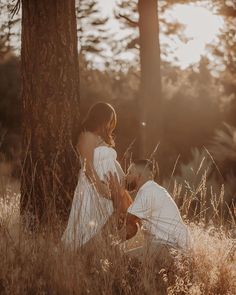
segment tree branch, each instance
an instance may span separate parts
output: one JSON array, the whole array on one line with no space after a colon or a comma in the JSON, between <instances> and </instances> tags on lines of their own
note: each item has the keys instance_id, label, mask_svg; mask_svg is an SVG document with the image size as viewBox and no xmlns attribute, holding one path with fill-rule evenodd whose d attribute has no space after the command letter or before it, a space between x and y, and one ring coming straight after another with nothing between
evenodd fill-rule
<instances>
[{"instance_id":1,"label":"tree branch","mask_svg":"<svg viewBox=\"0 0 236 295\"><path fill-rule=\"evenodd\" d=\"M17 14L18 14L19 11L21 6L21 0L17 0L16 3L13 8L12 8L10 12L11 12L11 16L12 18Z\"/></svg>"},{"instance_id":2,"label":"tree branch","mask_svg":"<svg viewBox=\"0 0 236 295\"><path fill-rule=\"evenodd\" d=\"M128 17L124 15L120 14L119 13L119 17L124 19L133 27L138 27L139 23L139 22L132 20Z\"/></svg>"}]
</instances>

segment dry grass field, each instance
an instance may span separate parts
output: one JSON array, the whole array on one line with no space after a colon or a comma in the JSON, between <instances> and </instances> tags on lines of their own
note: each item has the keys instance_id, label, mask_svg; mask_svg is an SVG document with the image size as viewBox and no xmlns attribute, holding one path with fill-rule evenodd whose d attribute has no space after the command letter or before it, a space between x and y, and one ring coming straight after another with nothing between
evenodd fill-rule
<instances>
[{"instance_id":1,"label":"dry grass field","mask_svg":"<svg viewBox=\"0 0 236 295\"><path fill-rule=\"evenodd\" d=\"M173 269L170 275L164 268L158 271L151 267L151 261L145 260L142 264L124 254L125 249L134 247L142 243L142 238L140 233L126 244L120 245L114 236L109 238L109 245L103 240L96 241L92 252L85 249L78 252L67 252L60 243L60 236L63 229L59 223L51 228L36 234L25 232L21 227L19 221L19 184L11 180L7 175L8 165L2 165L1 170L0 231L0 294L62 294L143 294L165 294L164 289L166 289L168 294L193 294L198 295L215 294L236 294L236 245L233 236L234 226L229 229L222 227L207 226L201 221L189 224L193 244L191 253L185 255L175 253Z\"/></svg>"}]
</instances>

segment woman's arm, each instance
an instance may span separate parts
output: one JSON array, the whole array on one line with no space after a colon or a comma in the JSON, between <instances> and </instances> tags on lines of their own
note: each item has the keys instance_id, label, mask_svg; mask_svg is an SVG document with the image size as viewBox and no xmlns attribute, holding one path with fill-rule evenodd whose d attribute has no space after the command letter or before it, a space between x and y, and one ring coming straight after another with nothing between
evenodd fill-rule
<instances>
[{"instance_id":1,"label":"woman's arm","mask_svg":"<svg viewBox=\"0 0 236 295\"><path fill-rule=\"evenodd\" d=\"M128 208L133 202L132 198L122 185L119 183L119 179L117 173L113 174L110 172L109 171L109 176L107 176L107 181L109 184L111 194L114 208L118 215L122 214L120 215L126 214Z\"/></svg>"},{"instance_id":2,"label":"woman's arm","mask_svg":"<svg viewBox=\"0 0 236 295\"><path fill-rule=\"evenodd\" d=\"M84 169L85 174L89 180L95 187L99 194L108 199L111 199L110 194L109 187L103 182L100 179L94 168L93 163L94 150L97 145L97 137L93 134L89 132L85 132L80 135L80 136L78 144L78 150L81 157L83 161L83 165L82 169Z\"/></svg>"},{"instance_id":3,"label":"woman's arm","mask_svg":"<svg viewBox=\"0 0 236 295\"><path fill-rule=\"evenodd\" d=\"M142 222L141 221L137 216L136 216L127 212L128 209L133 202L133 201L129 193L120 185L119 180L116 174L109 173L108 183L109 181L109 183L112 196L113 204L115 210L118 218L117 221L117 227L119 231L119 234L122 240L126 240L131 238L135 235L136 235L138 228L137 224Z\"/></svg>"}]
</instances>

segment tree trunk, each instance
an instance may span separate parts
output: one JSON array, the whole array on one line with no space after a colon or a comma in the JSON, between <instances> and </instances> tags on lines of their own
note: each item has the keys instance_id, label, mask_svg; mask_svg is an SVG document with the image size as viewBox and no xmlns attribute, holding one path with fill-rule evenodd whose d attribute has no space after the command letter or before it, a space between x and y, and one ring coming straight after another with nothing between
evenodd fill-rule
<instances>
[{"instance_id":1,"label":"tree trunk","mask_svg":"<svg viewBox=\"0 0 236 295\"><path fill-rule=\"evenodd\" d=\"M141 149L140 153L142 157L150 157L161 138L162 122L161 80L160 65L160 55L159 32L158 7L158 0L139 0L138 4L139 16L140 47L141 78L140 93L140 127L141 143L140 145Z\"/></svg>"},{"instance_id":2,"label":"tree trunk","mask_svg":"<svg viewBox=\"0 0 236 295\"><path fill-rule=\"evenodd\" d=\"M22 135L23 139L22 148L23 152L22 161L21 196L21 214L30 218L30 225L37 225L51 218L51 213L60 214L68 212L77 177L78 163L74 147L76 143L76 134L78 130L79 112L79 81L75 5L75 0L22 0L22 48L21 52L22 72L22 104L23 126Z\"/></svg>"}]
</instances>

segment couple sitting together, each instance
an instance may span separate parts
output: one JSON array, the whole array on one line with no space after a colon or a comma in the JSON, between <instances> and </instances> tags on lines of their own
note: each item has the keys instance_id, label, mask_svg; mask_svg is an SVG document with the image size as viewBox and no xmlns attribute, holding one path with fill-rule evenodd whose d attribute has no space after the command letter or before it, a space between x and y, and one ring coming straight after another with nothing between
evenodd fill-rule
<instances>
[{"instance_id":1,"label":"couple sitting together","mask_svg":"<svg viewBox=\"0 0 236 295\"><path fill-rule=\"evenodd\" d=\"M154 181L155 176L152 163L148 160L138 160L133 162L128 169L126 176L117 159L117 154L114 148L114 141L112 135L117 122L117 117L114 108L109 104L101 102L92 106L87 116L84 121L78 143L78 151L81 163L81 167L78 179L78 183L75 191L67 227L62 237L62 241L65 246L75 249L87 246L107 225L112 216L117 216L117 231L121 233L123 240L129 239L137 234L138 225L140 225L145 241L144 245L149 245L153 252L157 254L159 249L163 247L169 249L173 248L185 251L189 248L189 235L188 230L182 219L177 206L174 201L165 189ZM145 246L129 250L129 253L141 257L145 250ZM134 198L132 198L133 194L129 193L125 188L126 186L135 190Z\"/></svg>"}]
</instances>

